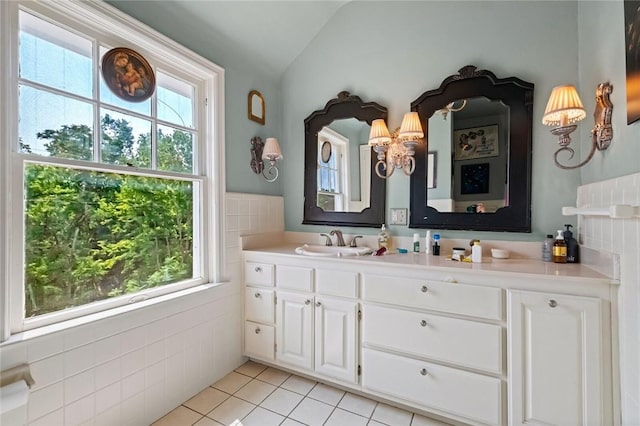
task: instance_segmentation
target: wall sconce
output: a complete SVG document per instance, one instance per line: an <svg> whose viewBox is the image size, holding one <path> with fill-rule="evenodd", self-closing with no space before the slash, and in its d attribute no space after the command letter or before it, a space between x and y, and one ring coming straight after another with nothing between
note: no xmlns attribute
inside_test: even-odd
<svg viewBox="0 0 640 426"><path fill-rule="evenodd" d="M554 161L556 166L563 169L573 169L581 167L591 160L596 150L604 150L608 148L612 139L612 131L611 118L613 106L608 95L612 92L612 86L607 82L598 85L596 91L596 106L594 114L595 125L591 131L592 139L592 147L586 159L582 162L573 166L568 166L560 164L557 158L560 151L568 151L570 155L569 160L574 157L574 150L568 146L571 142L570 134L578 127L575 123L585 118L586 114L584 107L574 86L570 85L558 86L552 90L542 121L543 125L556 126L550 132L559 138L558 142L561 147L554 153Z"/></svg>
<svg viewBox="0 0 640 426"><path fill-rule="evenodd" d="M414 172L415 166L415 147L424 136L419 116L417 112L410 112L405 114L400 128L395 130L391 135L386 125L384 119L376 119L372 123L369 139L369 144L377 154L378 161L375 166L375 172L381 178L386 178L391 176L396 168L401 168L406 175L410 175Z"/></svg>
<svg viewBox="0 0 640 426"><path fill-rule="evenodd" d="M251 143L252 147L250 149L252 157L250 165L254 173L258 174L262 174L265 179L269 182L274 182L278 177L279 172L275 162L283 158L277 138L266 138L266 145L259 136L257 136L251 139ZM266 175L264 169L264 160L268 160L270 165Z"/></svg>
<svg viewBox="0 0 640 426"><path fill-rule="evenodd" d="M457 107L454 106L457 101L452 102L448 104L443 108L436 111L438 113L439 113L443 116L443 120L446 120L448 113L461 111L465 107L467 103L467 99L463 99L461 105Z"/></svg>

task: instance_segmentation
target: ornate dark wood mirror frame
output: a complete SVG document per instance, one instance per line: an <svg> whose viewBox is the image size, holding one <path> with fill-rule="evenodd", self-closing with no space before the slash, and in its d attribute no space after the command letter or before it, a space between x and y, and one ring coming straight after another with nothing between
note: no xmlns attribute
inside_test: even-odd
<svg viewBox="0 0 640 426"><path fill-rule="evenodd" d="M353 118L371 125L372 121L376 119L387 119L388 114L386 108L374 102L364 103L359 97L344 91L326 103L324 109L313 112L304 120L305 132L305 160L304 207L303 224L369 227L378 227L385 222L385 211L386 181L371 173L370 192L370 207L360 212L337 212L325 211L317 206L318 131L335 120ZM371 169L377 160L376 155L371 155Z"/></svg>
<svg viewBox="0 0 640 426"><path fill-rule="evenodd" d="M509 120L508 193L508 205L499 209L494 213L463 213L441 212L427 205L427 174L428 136L424 136L426 143L418 145L416 151L416 169L410 180L410 228L492 231L531 232L531 189L533 84L521 80L515 77L500 79L488 70L477 70L475 66L468 65L459 70L459 74L449 76L443 81L438 89L427 91L411 103L411 111L417 111L428 135L428 120L438 110L455 100L484 96L492 100L499 100L509 108L510 115Z"/></svg>

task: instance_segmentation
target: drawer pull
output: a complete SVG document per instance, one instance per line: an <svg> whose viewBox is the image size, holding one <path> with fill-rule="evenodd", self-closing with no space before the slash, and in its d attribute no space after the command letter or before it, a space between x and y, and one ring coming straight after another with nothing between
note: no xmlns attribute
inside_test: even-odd
<svg viewBox="0 0 640 426"><path fill-rule="evenodd" d="M549 299L548 305L552 308L553 308L557 307L557 302L555 300L551 299L550 301Z"/></svg>
<svg viewBox="0 0 640 426"><path fill-rule="evenodd" d="M319 302L316 302L315 306L318 307L322 306L321 305L321 302L317 301Z"/></svg>
<svg viewBox="0 0 640 426"><path fill-rule="evenodd" d="M420 324L422 327L426 327L427 325L427 321L425 320L421 320Z"/></svg>
<svg viewBox="0 0 640 426"><path fill-rule="evenodd" d="M423 376L426 376L428 373L426 369L424 368L420 370L420 374Z"/></svg>
<svg viewBox="0 0 640 426"><path fill-rule="evenodd" d="M257 291L254 295L255 298L260 298L261 296L262 295L258 292Z"/></svg>
<svg viewBox="0 0 640 426"><path fill-rule="evenodd" d="M261 330L258 326L255 330L255 334L260 334Z"/></svg>
<svg viewBox="0 0 640 426"><path fill-rule="evenodd" d="M259 273L262 272L262 268L258 266L254 268L255 272Z"/></svg>
<svg viewBox="0 0 640 426"><path fill-rule="evenodd" d="M426 293L428 290L427 286L425 285L424 284L421 288L421 291L424 293Z"/></svg>
<svg viewBox="0 0 640 426"><path fill-rule="evenodd" d="M312 301L308 299L305 301L305 305L309 305L311 302Z"/></svg>

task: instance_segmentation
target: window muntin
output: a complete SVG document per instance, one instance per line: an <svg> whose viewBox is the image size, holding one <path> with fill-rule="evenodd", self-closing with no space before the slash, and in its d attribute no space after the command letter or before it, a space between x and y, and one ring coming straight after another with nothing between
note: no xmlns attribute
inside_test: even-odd
<svg viewBox="0 0 640 426"><path fill-rule="evenodd" d="M176 273L175 263L168 262L165 268L158 268L157 274L148 276L147 281L143 281L142 287L150 289L144 291L144 297L134 296L117 296L115 291L112 301L116 301L124 297L124 301L120 304L135 300L141 300L149 296L166 293L188 285L192 285L209 281L215 281L219 275L218 269L219 260L215 252L211 253L212 248L219 248L220 244L210 238L202 238L209 233L219 235L220 231L215 206L223 188L218 183L213 186L203 184L212 178L201 173L205 170L216 170L207 168L203 170L203 165L213 164L221 160L219 155L212 156L219 148L212 149L209 145L205 149L196 145L201 139L202 134L199 125L204 129L209 129L211 125L217 122L216 118L199 110L206 105L202 92L204 86L206 93L214 99L218 96L211 89L223 87L218 83L217 68L201 60L191 63L185 70L183 62L177 69L172 69L173 63L167 53L181 55L177 50L165 51L163 46L157 45L155 54L163 59L155 61L154 65L166 67L167 75L181 75L173 79L180 84L182 78L183 90L172 90L178 94L185 93L184 87L188 87L192 97L185 105L177 105L173 108L183 114L188 114L189 130L182 128L182 121L174 126L165 126L158 120L157 113L156 95L146 102L138 103L125 102L111 96L104 85L96 67L92 67L91 87L103 87L104 91L97 90L85 103L90 106L92 118L89 124L82 125L80 130L69 123L74 121L76 116L72 113L74 120L68 122L65 118L53 120L58 127L43 124L31 125L30 129L40 127L46 130L53 130L46 135L56 136L63 130L63 126L92 137L93 157L86 159L87 155L82 155L51 157L45 146L45 141L40 141L39 152L31 151L29 145L19 141L25 149L17 149L16 159L20 160L16 166L23 163L25 172L23 178L27 184L28 177L26 173L28 169L27 164L31 164L43 167L54 167L59 173L66 174L65 178L61 180L52 179L55 184L72 180L71 176L81 170L89 170L97 176L115 175L124 176L133 179L152 178L167 182L188 182L192 187L190 195L174 189L173 192L190 198L193 212L187 214L190 225L180 227L182 233L187 229L191 228L191 250L192 254L191 273L188 277ZM102 135L104 128L102 120L107 115L101 113L109 109L113 115L119 114L127 120L140 119L151 123L151 130L134 133L139 137L147 135L152 147L150 170L142 171L138 165L129 172L127 167L123 170L122 165L105 163L102 157ZM169 172L158 170L157 161L160 156L157 152L157 147L161 145L167 146L171 145L171 140L179 131L184 141L182 151L185 158L191 157L188 163L191 167L180 167L181 177L173 171ZM85 97L61 89L54 84L50 86L40 82L34 83L24 78L19 78L17 82L21 88L26 87L48 96L59 97L65 102L74 101L85 102ZM47 317L63 319L71 318L82 314L63 314L69 310L42 314L42 309L38 307L38 316L18 324L21 315L16 316L14 307L24 303L12 304L12 321L11 326L14 331L49 323ZM106 301L91 302L73 310L73 312L95 312L91 305L114 306L112 302L102 303ZM111 36L122 37L133 34L130 27L122 26L123 32L116 32ZM20 11L19 16L28 16L33 22L45 21L26 12ZM12 261L21 266L25 261L18 255L11 255ZM156 139L158 131L163 128L164 139L160 145ZM71 25L78 21L69 20L60 14L57 19ZM21 90L19 96L16 100L19 105L23 104L26 98L22 97L25 92ZM24 223L19 227L20 231L26 231L28 214L23 217ZM16 126L16 130L21 129L23 134L30 134L21 122ZM24 240L20 245L24 250L17 249L17 252L27 254L26 244ZM153 202L149 202L156 211L164 207ZM97 46L101 41L95 38L93 51L98 51ZM67 193L63 186L57 187L63 195ZM15 278L22 278L14 271L10 275ZM149 283L164 285L160 288L150 286ZM9 217L20 217L12 207L13 214ZM46 7L39 11L39 16L48 16L47 13L41 13ZM25 291L23 291L24 299L31 296ZM193 156L197 153L207 157L199 158ZM95 57L92 62L97 65L100 61ZM207 201L205 196L216 196L211 200ZM58 113L60 108L54 107L50 109ZM61 4L51 6L55 8L65 6ZM113 44L112 38L104 46ZM135 198L135 193L127 192L131 197ZM178 279L182 280L174 284L165 284L173 282ZM12 295L12 301L21 301ZM166 117L166 121L175 121L177 120ZM136 290L142 286L129 286ZM205 194L204 190L207 186L211 187ZM40 34L41 38L46 39L46 34ZM24 268L26 276L27 265L25 263ZM202 216L203 212L212 217ZM100 48L101 56L105 50ZM23 183L21 179L14 182ZM13 203L20 200L12 199ZM85 181L84 186L90 186ZM209 232L204 227L210 227ZM86 152L83 145L82 152ZM78 158L84 161L77 162ZM26 205L26 196L24 200Z"/></svg>

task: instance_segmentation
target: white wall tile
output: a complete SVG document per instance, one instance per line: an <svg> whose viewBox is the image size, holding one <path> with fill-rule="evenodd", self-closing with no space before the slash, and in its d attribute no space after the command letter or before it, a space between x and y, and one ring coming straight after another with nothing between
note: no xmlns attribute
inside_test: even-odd
<svg viewBox="0 0 640 426"><path fill-rule="evenodd" d="M121 421L120 425L127 426L136 426L145 424L144 420L145 402L145 396L144 392L141 392L123 401L121 405Z"/></svg>
<svg viewBox="0 0 640 426"><path fill-rule="evenodd" d="M39 360L30 364L31 373L35 383L31 388L32 391L48 386L63 379L64 375L63 366L63 356L59 354L51 357Z"/></svg>
<svg viewBox="0 0 640 426"><path fill-rule="evenodd" d="M95 391L95 384L94 371L91 369L76 375L65 378L64 383L64 398L65 404L68 404L92 393Z"/></svg>
<svg viewBox="0 0 640 426"><path fill-rule="evenodd" d="M121 384L122 399L125 400L145 390L145 372L146 371L142 370L122 379Z"/></svg>
<svg viewBox="0 0 640 426"><path fill-rule="evenodd" d="M143 369L145 365L146 353L146 348L142 346L142 348L126 354L121 357L121 373L123 377L130 376L130 375Z"/></svg>
<svg viewBox="0 0 640 426"><path fill-rule="evenodd" d="M95 363L100 364L112 360L121 356L121 335L118 334L99 340L94 343L95 353Z"/></svg>
<svg viewBox="0 0 640 426"><path fill-rule="evenodd" d="M64 426L64 409L59 409L29 423L32 426ZM5 423L10 425L11 423ZM6 424L4 423L0 423L1 424Z"/></svg>
<svg viewBox="0 0 640 426"><path fill-rule="evenodd" d="M123 424L121 417L121 407L119 403L113 407L102 412L97 412L94 421L94 426L110 426Z"/></svg>
<svg viewBox="0 0 640 426"><path fill-rule="evenodd" d="M28 404L28 417L29 421L39 418L63 407L63 382L59 382L52 385L34 392L30 393Z"/></svg>
<svg viewBox="0 0 640 426"><path fill-rule="evenodd" d="M95 348L93 344L84 346L64 352L64 372L65 376L71 376L95 366Z"/></svg>
<svg viewBox="0 0 640 426"><path fill-rule="evenodd" d="M96 407L95 409L96 413L101 413L116 406L120 404L121 400L121 388L120 383L117 382L104 388L97 390L95 396Z"/></svg>
<svg viewBox="0 0 640 426"><path fill-rule="evenodd" d="M61 336L61 333L53 333L47 335L38 337L31 340L27 343L28 361L31 362L39 360L63 352L63 344ZM3 352L3 358L4 356L4 350Z"/></svg>
<svg viewBox="0 0 640 426"><path fill-rule="evenodd" d="M149 388L159 383L164 383L166 377L165 364L164 359L156 363L148 366L145 370L145 387Z"/></svg>
<svg viewBox="0 0 640 426"><path fill-rule="evenodd" d="M94 368L95 380L96 389L100 389L120 380L122 376L121 373L121 362L119 358L115 359L99 365Z"/></svg>

